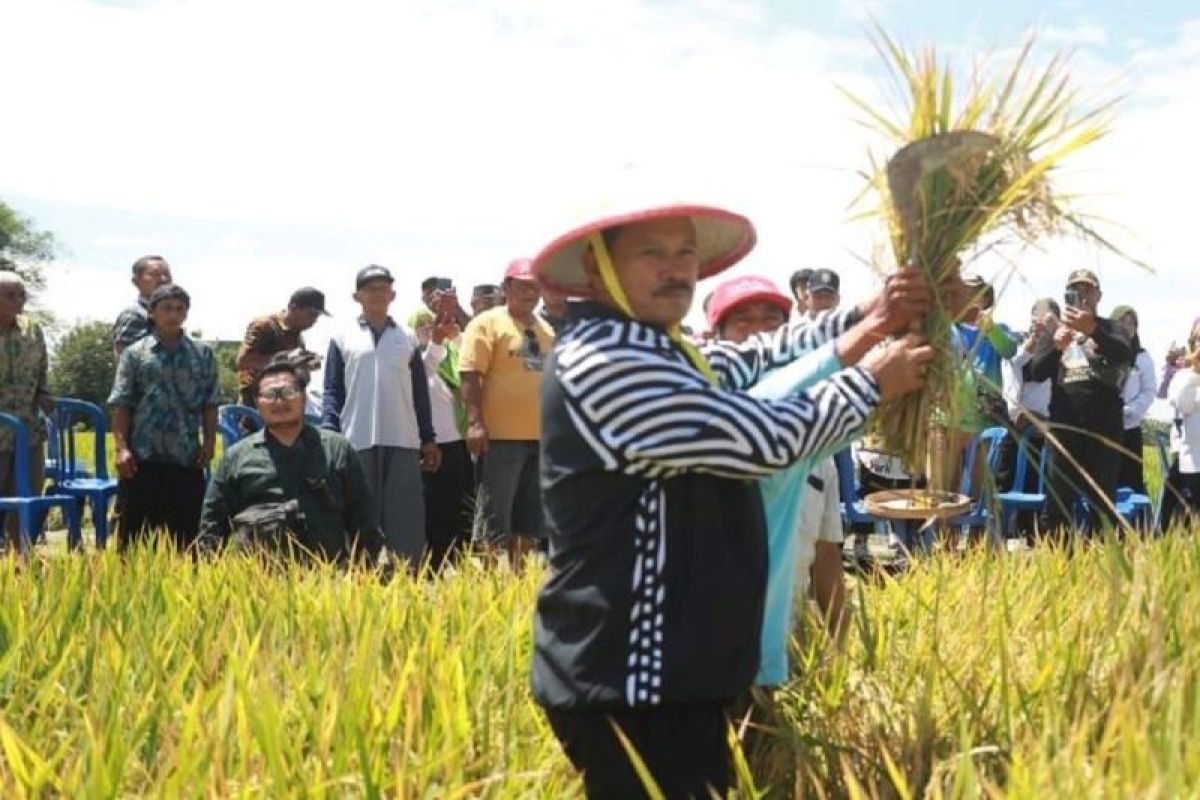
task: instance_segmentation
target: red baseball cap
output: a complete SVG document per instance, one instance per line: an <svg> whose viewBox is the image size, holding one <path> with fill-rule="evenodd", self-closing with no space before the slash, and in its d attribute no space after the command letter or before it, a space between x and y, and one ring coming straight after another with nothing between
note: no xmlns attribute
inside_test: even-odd
<svg viewBox="0 0 1200 800"><path fill-rule="evenodd" d="M512 261L507 267L504 274L505 279L512 279L532 282L537 280L533 267L532 260L527 258L520 258Z"/></svg>
<svg viewBox="0 0 1200 800"><path fill-rule="evenodd" d="M710 329L715 331L724 317L736 307L749 302L764 301L772 303L780 307L785 314L790 314L792 307L792 299L785 294L768 278L755 275L732 278L721 283L714 292L707 313L707 319Z"/></svg>

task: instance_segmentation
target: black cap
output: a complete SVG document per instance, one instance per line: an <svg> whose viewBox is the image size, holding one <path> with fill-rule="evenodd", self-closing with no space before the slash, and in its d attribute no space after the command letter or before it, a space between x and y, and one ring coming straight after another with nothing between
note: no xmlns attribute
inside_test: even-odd
<svg viewBox="0 0 1200 800"><path fill-rule="evenodd" d="M807 286L813 272L811 268L804 268L794 271L790 278L790 286L793 291L799 286Z"/></svg>
<svg viewBox="0 0 1200 800"><path fill-rule="evenodd" d="M356 278L356 289L361 289L367 282L378 279L385 279L390 283L394 283L394 278L389 270L383 266L371 264L365 267L358 272Z"/></svg>
<svg viewBox="0 0 1200 800"><path fill-rule="evenodd" d="M811 293L819 291L829 291L838 292L840 288L840 279L837 273L829 269L819 269L813 271L808 281L808 291Z"/></svg>
<svg viewBox="0 0 1200 800"><path fill-rule="evenodd" d="M475 286L473 289L473 297L496 295L499 294L501 290L499 286L494 284L481 284Z"/></svg>
<svg viewBox="0 0 1200 800"><path fill-rule="evenodd" d="M291 296L289 300L289 305L301 308L312 309L317 311L323 315L328 315L325 305L325 298L322 292L313 287L304 287L295 291Z"/></svg>

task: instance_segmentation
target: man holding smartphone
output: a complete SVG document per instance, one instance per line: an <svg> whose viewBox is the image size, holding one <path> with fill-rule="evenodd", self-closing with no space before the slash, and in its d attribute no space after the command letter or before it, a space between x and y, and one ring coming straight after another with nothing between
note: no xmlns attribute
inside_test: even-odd
<svg viewBox="0 0 1200 800"><path fill-rule="evenodd" d="M1120 467L1120 445L1123 433L1123 387L1134 358L1132 347L1119 326L1109 319L1097 317L1097 308L1102 295L1098 278L1091 270L1077 269L1068 276L1062 319L1053 334L1053 347L1035 355L1024 371L1026 381L1051 380L1050 425L1051 458L1047 529L1067 542L1066 526L1073 524L1075 502L1082 498L1088 500L1092 526L1114 527L1117 522L1113 507Z"/></svg>

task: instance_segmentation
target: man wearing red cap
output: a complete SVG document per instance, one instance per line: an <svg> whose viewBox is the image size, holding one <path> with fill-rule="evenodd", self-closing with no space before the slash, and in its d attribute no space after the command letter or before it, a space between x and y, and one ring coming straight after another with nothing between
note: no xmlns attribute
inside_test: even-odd
<svg viewBox="0 0 1200 800"><path fill-rule="evenodd" d="M760 400L734 390L755 384L766 372L841 334L866 312L874 318L885 301L826 316L820 323L785 326L773 337L711 348L708 359L683 337L679 324L689 310L697 280L716 274L747 254L756 238L746 218L714 207L677 205L651 208L593 221L557 238L533 260L539 280L572 296L593 298L572 305L571 320L551 358L542 394L542 494L550 546L550 573L536 603L533 691L570 759L582 772L589 797L637 797L646 794L615 729L620 731L667 797L723 793L732 781L726 709L751 686L759 665L759 637L766 578L766 537L762 500L753 481L831 445L862 424L883 397L918 389L932 351L912 339L899 342L783 401ZM888 301L918 310L928 307L929 291L914 271L888 283ZM899 329L880 325L870 330L875 341Z"/></svg>
<svg viewBox="0 0 1200 800"><path fill-rule="evenodd" d="M512 567L519 569L525 555L542 535L541 499L538 486L540 425L539 398L544 363L555 338L550 325L535 313L541 294L528 259L517 259L508 266L504 278L505 305L482 312L469 323L464 333L459 364L468 425L467 445L479 463L480 483L476 506L475 538L484 544L507 551Z"/></svg>

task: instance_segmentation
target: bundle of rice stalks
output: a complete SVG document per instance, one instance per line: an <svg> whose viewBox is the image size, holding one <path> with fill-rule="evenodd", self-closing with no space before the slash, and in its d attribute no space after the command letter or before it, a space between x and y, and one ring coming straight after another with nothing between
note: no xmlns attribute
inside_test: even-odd
<svg viewBox="0 0 1200 800"><path fill-rule="evenodd" d="M880 218L887 224L896 264L918 264L935 288L935 310L923 321L922 330L937 351L924 392L886 403L877 416L877 432L886 451L904 457L913 473L929 473L933 489L948 489L931 468L931 439L941 443L947 431L956 431L974 394L963 357L954 351L952 328L958 313L960 256L981 245L1026 244L1050 233L1074 233L1113 251L1114 247L1067 206L1067 198L1050 184L1054 172L1064 161L1108 133L1113 101L1086 106L1069 78L1066 56L1057 53L1042 69L1031 68L1032 36L1026 43L1009 69L990 76L987 62L978 65L964 89L932 47L908 54L878 27L872 40L901 92L901 109L893 118L852 93L844 92L867 117L863 123L885 135L892 153L885 163L873 156L865 196L877 197L880 203L863 214Z"/></svg>

